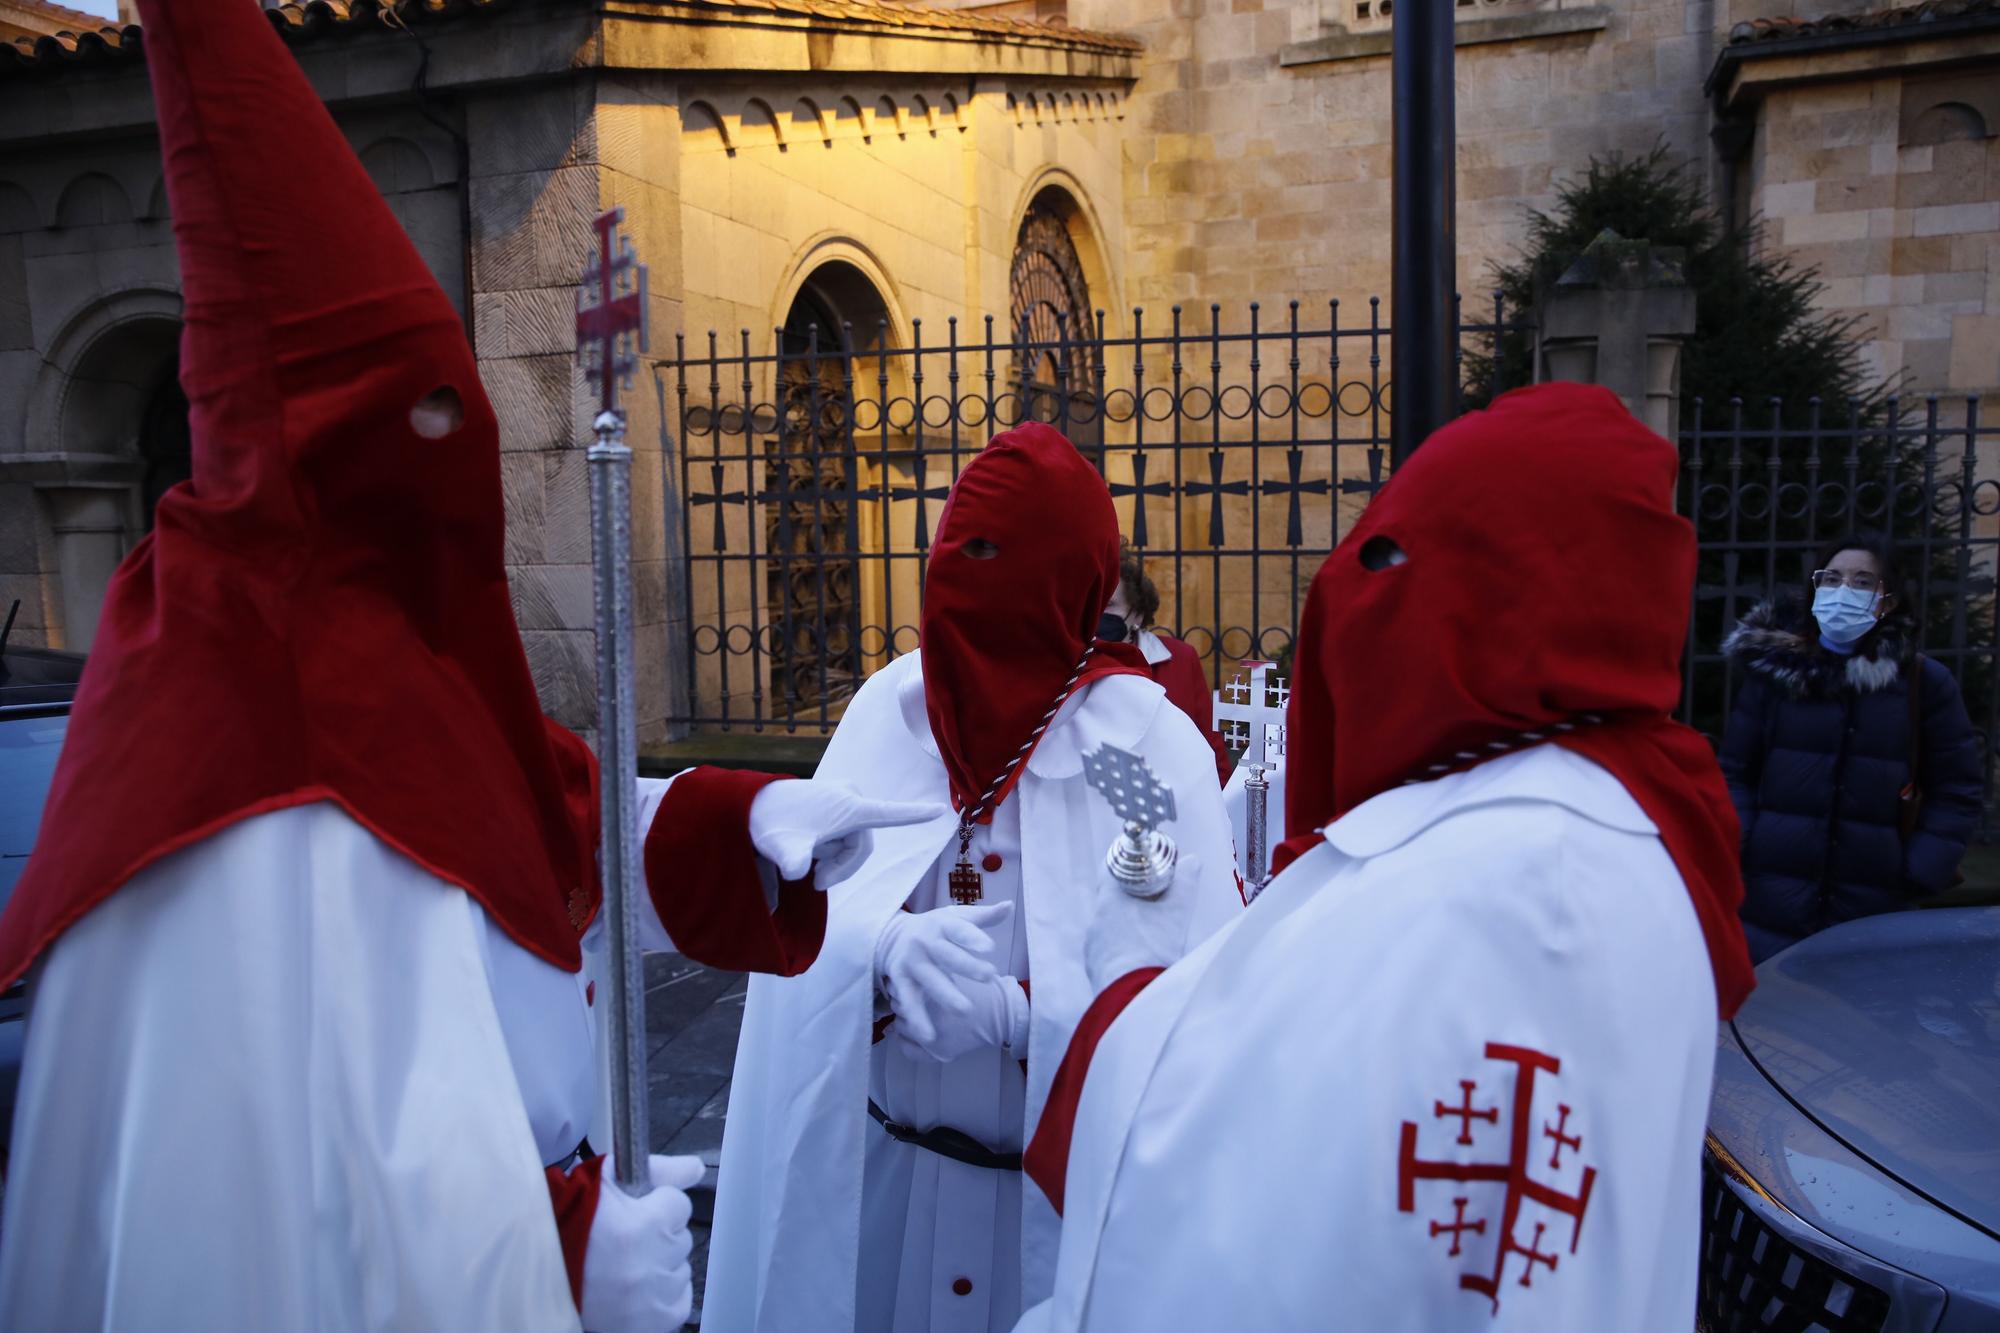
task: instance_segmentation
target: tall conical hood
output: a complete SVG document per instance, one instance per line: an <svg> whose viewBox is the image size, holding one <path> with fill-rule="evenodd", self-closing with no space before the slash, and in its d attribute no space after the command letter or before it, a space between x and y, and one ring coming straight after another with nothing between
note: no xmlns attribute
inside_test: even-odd
<svg viewBox="0 0 2000 1333"><path fill-rule="evenodd" d="M190 404L193 478L160 500L154 530L113 578L34 855L0 924L0 976L14 977L63 929L150 862L255 812L330 799L411 858L474 894L522 945L565 967L579 964L577 939L596 908L590 758L577 740L542 718L507 595L496 423L457 315L254 0L139 0L186 301L180 376ZM462 423L421 433L411 409L441 389L461 405Z"/></svg>

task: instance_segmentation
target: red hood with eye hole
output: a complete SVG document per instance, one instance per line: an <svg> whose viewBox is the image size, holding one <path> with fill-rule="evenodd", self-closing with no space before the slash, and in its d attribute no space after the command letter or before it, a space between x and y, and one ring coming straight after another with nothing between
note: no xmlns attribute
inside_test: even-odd
<svg viewBox="0 0 2000 1333"><path fill-rule="evenodd" d="M1118 583L1118 529L1110 494L1102 476L1054 428L1032 422L997 435L961 472L940 515L926 580L921 622L921 654L929 721L946 766L956 808L972 809L1028 743L1038 725L1072 691L1105 674L1148 674L1141 654L1130 644L1099 644L1081 675L1071 681ZM983 823L1020 778L1020 765L986 804ZM992 542L999 550L990 558L976 558L965 549L974 542Z"/></svg>
<svg viewBox="0 0 2000 1333"><path fill-rule="evenodd" d="M497 426L457 315L261 10L249 4L140 2L185 299L181 378L190 403L193 477L160 500L154 529L113 577L31 860L0 920L0 985L13 980L67 927L152 862L259 812L328 800L435 875L470 892L521 946L571 971L580 966L579 938L596 910L594 761L579 739L543 718L508 599ZM411 406L442 385L459 394L465 422L443 439L424 439L411 427ZM333 248L300 243L300 218L342 240Z"/></svg>
<svg viewBox="0 0 2000 1333"><path fill-rule="evenodd" d="M1736 816L1712 749L1703 737L1670 718L1680 699L1696 555L1693 528L1673 510L1679 455L1603 388L1559 383L1515 391L1439 430L1399 469L1313 580L1298 635L1287 745L1287 826L1316 831L1385 789L1462 768L1516 747L1520 737L1590 717L1603 719L1554 740L1612 771L1654 821L1687 886L1709 948L1722 1014L1729 1015L1754 984L1737 912L1742 897ZM1397 543L1405 563L1366 569L1359 554L1378 535Z"/></svg>

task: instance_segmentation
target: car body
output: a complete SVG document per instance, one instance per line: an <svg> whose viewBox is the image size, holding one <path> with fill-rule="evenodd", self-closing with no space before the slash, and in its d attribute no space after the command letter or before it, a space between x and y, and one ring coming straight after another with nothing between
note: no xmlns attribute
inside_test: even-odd
<svg viewBox="0 0 2000 1333"><path fill-rule="evenodd" d="M82 668L81 655L48 650L8 648L0 656L0 909L9 899L33 845ZM22 980L0 994L0 1161L8 1140L21 1061L26 1008L26 983Z"/></svg>
<svg viewBox="0 0 2000 1333"><path fill-rule="evenodd" d="M1849 922L1808 938L1760 966L1757 989L1720 1033L1704 1174L1700 1311L1707 1333L1819 1330L1823 1333L1972 1333L2000 1329L2000 906L1900 912Z"/></svg>

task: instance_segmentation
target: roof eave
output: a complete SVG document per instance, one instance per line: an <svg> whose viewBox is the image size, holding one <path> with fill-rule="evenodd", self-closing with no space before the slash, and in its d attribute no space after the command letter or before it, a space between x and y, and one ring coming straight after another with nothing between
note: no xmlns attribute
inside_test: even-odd
<svg viewBox="0 0 2000 1333"><path fill-rule="evenodd" d="M1976 62L2000 56L2000 11L1988 11L1946 19L1733 43L1722 50L1703 88L1719 110L1731 110L1776 88L1816 82L1838 81L1911 69L1929 69ZM1842 61L1838 57L1868 52L1870 61ZM1896 53L1890 61L1879 59L1884 50Z"/></svg>

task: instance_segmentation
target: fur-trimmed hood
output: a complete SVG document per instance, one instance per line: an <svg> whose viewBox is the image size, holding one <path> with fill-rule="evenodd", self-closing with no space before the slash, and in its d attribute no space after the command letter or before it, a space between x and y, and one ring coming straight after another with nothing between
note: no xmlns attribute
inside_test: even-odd
<svg viewBox="0 0 2000 1333"><path fill-rule="evenodd" d="M1830 652L1821 645L1817 627L1809 615L1765 602L1745 616L1723 642L1723 654L1733 664L1765 678L1793 697L1826 698L1846 689L1860 695L1894 687L1915 653L1914 621L1899 611L1885 616L1849 657Z"/></svg>

